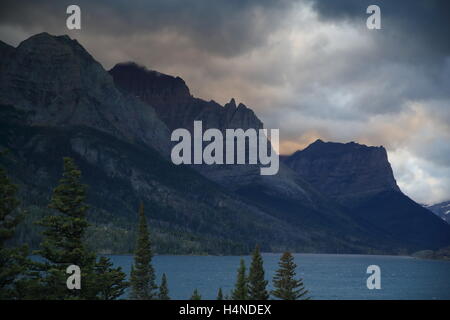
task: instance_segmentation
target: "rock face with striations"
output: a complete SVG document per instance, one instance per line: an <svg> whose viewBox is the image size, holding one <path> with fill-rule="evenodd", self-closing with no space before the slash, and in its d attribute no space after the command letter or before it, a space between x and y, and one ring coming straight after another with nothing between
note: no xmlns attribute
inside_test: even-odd
<svg viewBox="0 0 450 320"><path fill-rule="evenodd" d="M305 148L284 159L285 163L308 181L324 194L345 202L360 197L364 197L373 194L388 190L395 191L401 191L396 183L391 166L388 161L387 153L384 147L370 147L352 142L347 144L327 142L328 143L318 140Z"/></svg>
<svg viewBox="0 0 450 320"><path fill-rule="evenodd" d="M240 128L244 129L252 128L259 129L263 127L262 123L256 116L253 111L242 104L236 105L234 98L224 106L212 101L206 101L192 96L183 79L176 77L149 70L134 63L122 63L116 65L109 71L112 76L117 87L122 89L124 92L132 94L154 108L159 116L171 130L182 128L192 129L194 120L201 120L204 128L216 128L220 129L233 128Z"/></svg>
<svg viewBox="0 0 450 320"><path fill-rule="evenodd" d="M397 185L390 165L388 161L386 150L382 147L370 147L352 142L347 144L326 142L318 140L305 149L297 152L283 160L288 165L323 194L336 200L346 207L353 216L370 226L396 239L402 239L404 247L421 248L419 247L438 248L443 247L450 243L450 227L432 213L403 194Z"/></svg>
<svg viewBox="0 0 450 320"><path fill-rule="evenodd" d="M149 70L134 63L121 63L113 67L109 72L113 76L116 86L125 93L140 99L148 105L154 108L159 116L171 130L184 127L193 133L193 121L202 121L203 129L216 128L225 133L225 129L263 129L263 124L251 109L241 103L237 105L234 99L223 106L213 101L207 101L193 97L184 81L180 78ZM272 176L260 176L260 165L195 165L193 168L214 181L234 190L249 185L262 185L271 192L291 198L299 198L310 202L306 191L298 182L300 178L291 170L282 164L280 164L279 174Z"/></svg>
<svg viewBox="0 0 450 320"><path fill-rule="evenodd" d="M31 37L20 44L17 48L1 45L0 57L5 58L1 65L0 86L0 104L13 106L28 113L27 121L33 125L72 126L82 125L95 128L133 142L141 142L156 149L168 156L169 149L167 128L156 115L155 111L136 99L125 97L115 86L111 77L103 68L76 40L72 40L67 36L52 36L46 33L42 33Z"/></svg>

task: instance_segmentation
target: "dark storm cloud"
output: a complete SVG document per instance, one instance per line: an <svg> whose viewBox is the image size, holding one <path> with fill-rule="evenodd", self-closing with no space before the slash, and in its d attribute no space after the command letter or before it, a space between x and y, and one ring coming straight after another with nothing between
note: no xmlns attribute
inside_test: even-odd
<svg viewBox="0 0 450 320"><path fill-rule="evenodd" d="M444 56L450 54L450 42L449 38L450 26L450 1L446 0L425 0L403 1L381 0L342 0L338 1L322 0L312 0L314 7L318 12L322 19L335 21L344 20L357 21L365 18L364 14L368 6L373 4L377 5L381 8L382 16L382 27L386 33L390 35L390 40L395 40L397 44L396 48L401 49L404 44L409 44L413 42L420 45L427 52L432 56L440 55Z"/></svg>
<svg viewBox="0 0 450 320"><path fill-rule="evenodd" d="M3 24L16 24L24 27L31 26L46 26L64 31L65 10L69 4L77 4L82 8L83 28L89 33L95 32L98 36L115 34L119 36L127 35L131 37L136 34L172 31L189 39L196 46L217 55L232 56L247 51L264 43L269 33L274 31L282 21L281 16L290 5L290 1L250 0L221 0L217 1L203 0L188 1L184 0L137 0L133 1L119 0L111 0L89 1L85 0L71 1L54 1L48 0L38 1L9 0L3 1L0 19Z"/></svg>

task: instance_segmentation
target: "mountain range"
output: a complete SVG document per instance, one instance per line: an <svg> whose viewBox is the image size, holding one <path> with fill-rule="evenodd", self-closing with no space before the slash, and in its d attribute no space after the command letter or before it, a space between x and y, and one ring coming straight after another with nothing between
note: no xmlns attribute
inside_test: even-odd
<svg viewBox="0 0 450 320"><path fill-rule="evenodd" d="M143 201L150 224L157 253L192 253L237 254L246 253L257 243L266 251L281 251L347 253L404 253L427 249L435 250L450 245L450 226L402 193L396 182L384 148L366 146L352 142L347 144L318 141L289 156L282 156L278 175L261 177L258 165L173 165L170 160L170 132L178 127L193 130L193 121L201 119L204 128L233 129L263 128L263 124L251 109L233 99L224 105L194 97L182 79L150 70L131 62L120 63L107 72L75 39L41 33L24 40L16 48L0 41L0 148L10 150L0 161L19 188L22 205L28 212L14 239L16 243L28 242L34 248L40 242L39 229L33 222L49 212L46 206L62 172L62 157L73 157L82 171L84 183L88 185L89 219L91 223L87 239L92 247L102 253L127 253L133 250L138 203Z"/></svg>

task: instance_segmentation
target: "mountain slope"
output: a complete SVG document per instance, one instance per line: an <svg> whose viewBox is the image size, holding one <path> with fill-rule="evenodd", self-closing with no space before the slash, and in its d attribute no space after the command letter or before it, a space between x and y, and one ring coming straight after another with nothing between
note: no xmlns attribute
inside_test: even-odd
<svg viewBox="0 0 450 320"><path fill-rule="evenodd" d="M0 85L0 104L13 106L18 109L26 111L26 119L29 124L43 126L61 126L80 125L92 127L129 141L141 141L167 155L169 151L168 136L168 129L159 119L152 108L148 108L137 99L126 97L115 87L112 79L102 67L77 41L65 36L52 36L46 33L42 33L31 37L24 41L16 48L0 46L0 56L5 57L1 64Z"/></svg>
<svg viewBox="0 0 450 320"><path fill-rule="evenodd" d="M305 240L303 235L287 224L247 205L236 197L225 192L218 186L188 168L174 166L153 149L143 144L131 144L96 129L85 127L28 126L23 124L22 114L11 107L1 106L0 146L10 150L10 155L1 161L20 187L22 200L26 203L45 208L49 200L52 188L56 185L62 171L62 157L69 156L74 158L82 171L84 182L88 185L89 203L91 207L90 221L95 224L100 234L94 235L96 239L100 239L109 232L122 232L126 234L132 232L136 219L136 209L140 201L144 202L148 216L152 219L152 231L160 235L161 243L157 244L158 252L209 253L233 253L249 250L256 241L269 250L274 246L284 246L291 241L300 247ZM123 243L121 239L109 239L118 243L106 243L98 249L105 251L116 245L118 252L129 252L135 241L131 238L131 243Z"/></svg>
<svg viewBox="0 0 450 320"><path fill-rule="evenodd" d="M326 142L318 140L303 150L284 158L284 162L299 173L302 177L325 195L334 199L350 210L354 217L358 217L371 225L376 227L402 242L404 246L416 249L434 249L446 246L450 243L450 227L441 221L429 211L417 204L402 193L397 185L387 158L386 150L382 147L369 147L352 142L347 144Z"/></svg>
<svg viewBox="0 0 450 320"><path fill-rule="evenodd" d="M245 130L249 128L259 129L263 127L262 123L256 116L253 111L241 103L237 107L234 99L231 99L229 103L222 107L221 105L213 101L206 101L192 96L189 89L183 79L160 73L156 71L149 70L134 63L120 63L113 67L109 72L112 76L117 87L123 91L137 97L141 100L154 108L160 118L168 127L171 131L178 128L186 128L192 131L194 120L202 120L204 128L216 128L221 130L235 128L241 128Z"/></svg>

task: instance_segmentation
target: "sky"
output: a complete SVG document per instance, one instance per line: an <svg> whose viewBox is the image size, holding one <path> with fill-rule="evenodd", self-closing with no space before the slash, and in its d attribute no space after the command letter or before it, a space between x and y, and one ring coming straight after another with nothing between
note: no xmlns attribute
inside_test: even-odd
<svg viewBox="0 0 450 320"><path fill-rule="evenodd" d="M416 0L403 1L375 0L297 0L293 1L239 0L159 0L41 1L3 0L0 6L0 40L15 46L30 36L43 31L57 35L66 34L76 39L107 69L120 62L133 61L155 70L184 78L194 96L224 104L233 97L254 110L267 128L280 128L281 153L289 154L320 138L326 141L348 142L352 141L386 148L397 181L402 191L420 203L431 204L450 199L450 21L450 1ZM75 3L81 7L81 30L68 30L66 26L66 7ZM369 30L366 26L367 6L377 4L381 10L381 30Z"/></svg>

